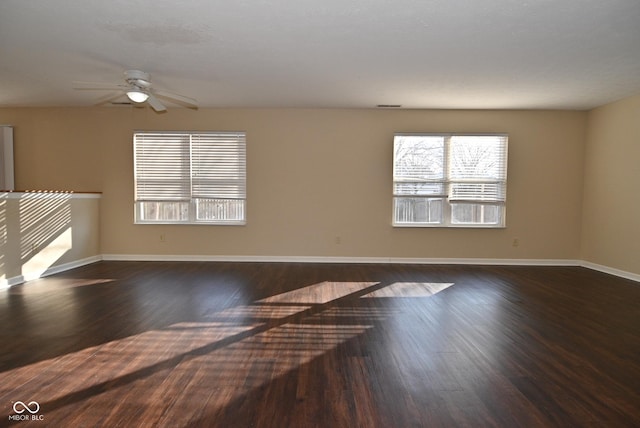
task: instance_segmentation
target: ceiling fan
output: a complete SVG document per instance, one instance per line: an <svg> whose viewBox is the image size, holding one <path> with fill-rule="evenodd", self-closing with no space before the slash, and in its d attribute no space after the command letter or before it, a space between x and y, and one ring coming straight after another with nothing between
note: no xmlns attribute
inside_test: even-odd
<svg viewBox="0 0 640 428"><path fill-rule="evenodd" d="M125 83L121 84L116 84L92 82L74 82L72 88L82 90L105 90L118 91L117 95L110 95L98 103L100 104L112 101L122 96L123 92L134 104L142 104L146 102L151 107L157 112L167 111L160 99L189 108L198 109L197 101L192 98L162 90L153 89L149 73L137 70L128 70L124 72Z"/></svg>

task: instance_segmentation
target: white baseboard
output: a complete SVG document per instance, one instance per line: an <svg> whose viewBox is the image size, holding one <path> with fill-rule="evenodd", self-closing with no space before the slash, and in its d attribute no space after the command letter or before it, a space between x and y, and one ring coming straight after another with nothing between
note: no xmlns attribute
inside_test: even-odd
<svg viewBox="0 0 640 428"><path fill-rule="evenodd" d="M41 275L42 277L51 275L63 272L72 269L93 263L103 260L101 255L97 255L82 259L54 266L53 266L48 269Z"/></svg>
<svg viewBox="0 0 640 428"><path fill-rule="evenodd" d="M638 282L640 282L640 274L637 274L614 268L585 261L581 261L581 266L594 270L609 274L631 280Z"/></svg>
<svg viewBox="0 0 640 428"><path fill-rule="evenodd" d="M0 290L29 281L43 277L59 273L103 260L101 255L96 256L89 257L82 259L73 261L53 266L41 273L26 272L20 275L3 280L0 280Z"/></svg>
<svg viewBox="0 0 640 428"><path fill-rule="evenodd" d="M275 263L323 263L368 264L429 264L458 265L498 265L521 266L579 266L635 281L640 283L640 274L633 273L581 260L561 259L504 259L482 258L406 258L384 257L327 257L305 256L233 256L211 255L169 255L137 254L102 254L54 266L48 269L44 273L37 275L27 273L0 281L0 290L38 278L59 273L103 260L108 261L205 261L216 262L252 262Z"/></svg>
<svg viewBox="0 0 640 428"><path fill-rule="evenodd" d="M22 283L26 282L24 276L20 275L18 276L13 277L6 279L0 280L0 290L3 290Z"/></svg>
<svg viewBox="0 0 640 428"><path fill-rule="evenodd" d="M311 256L233 256L211 255L171 255L137 254L104 254L101 259L116 261L200 261L223 262L254 262L277 263L341 263L364 264L408 264L481 265L532 266L579 266L603 272L634 281L640 282L640 275L580 260L568 259L509 259L487 258L408 258L386 257L333 257Z"/></svg>
<svg viewBox="0 0 640 428"><path fill-rule="evenodd" d="M324 263L369 264L443 264L482 265L519 265L542 266L581 266L581 262L577 260L555 259L501 259L479 258L407 258L385 257L334 257L312 256L232 256L210 255L164 255L142 254L104 254L101 259L115 261L201 261L224 262L254 262L277 263Z"/></svg>

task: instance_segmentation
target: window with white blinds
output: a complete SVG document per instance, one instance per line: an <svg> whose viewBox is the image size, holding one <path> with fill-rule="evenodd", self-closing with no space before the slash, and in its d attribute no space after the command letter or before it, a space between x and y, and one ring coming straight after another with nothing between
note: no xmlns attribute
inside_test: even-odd
<svg viewBox="0 0 640 428"><path fill-rule="evenodd" d="M427 134L398 134L394 137L393 198L393 226L477 227L505 227L505 219L508 136L503 134L484 135Z"/></svg>
<svg viewBox="0 0 640 428"><path fill-rule="evenodd" d="M246 188L246 135L241 132L135 132L134 137L135 200L135 223L245 224Z"/></svg>

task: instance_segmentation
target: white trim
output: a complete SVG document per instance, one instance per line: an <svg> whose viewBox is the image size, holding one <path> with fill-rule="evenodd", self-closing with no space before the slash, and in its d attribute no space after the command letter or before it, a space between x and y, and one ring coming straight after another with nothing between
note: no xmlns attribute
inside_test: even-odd
<svg viewBox="0 0 640 428"><path fill-rule="evenodd" d="M0 179L2 190L13 190L15 186L14 153L14 139L13 126L0 126L3 128L0 137L0 141L1 145L0 150L1 151L0 158L2 162L2 174L0 174Z"/></svg>
<svg viewBox="0 0 640 428"><path fill-rule="evenodd" d="M335 257L313 256L253 256L239 255L235 256L217 255L165 255L143 254L103 254L102 259L109 261L202 261L225 262L247 262L284 263L288 262L301 263L337 263L370 264L442 264L481 265L518 265L541 266L581 266L581 262L577 260L555 259L500 259L478 258L406 258L384 257Z"/></svg>
<svg viewBox="0 0 640 428"><path fill-rule="evenodd" d="M72 199L98 199L102 198L102 193L72 193L71 196Z"/></svg>
<svg viewBox="0 0 640 428"><path fill-rule="evenodd" d="M8 279L0 280L0 290L4 290L16 285L26 282L24 276L20 275L19 276L13 277Z"/></svg>
<svg viewBox="0 0 640 428"><path fill-rule="evenodd" d="M41 276L42 277L51 275L63 272L72 269L93 263L103 260L102 259L101 255L97 255L73 261L53 266L47 269Z"/></svg>
<svg viewBox="0 0 640 428"><path fill-rule="evenodd" d="M229 262L295 263L394 264L433 264L456 265L497 265L520 266L578 266L598 271L634 281L640 282L640 274L633 273L581 260L563 259L504 259L482 258L406 258L384 257L334 257L312 256L237 256L215 255L164 255L142 254L102 254L54 266L37 276L28 273L0 281L0 291L30 280L55 274L103 260L108 261L196 261Z"/></svg>
<svg viewBox="0 0 640 428"><path fill-rule="evenodd" d="M623 278L638 282L640 282L640 274L637 274L606 266L597 264L590 262L586 261L582 261L580 266L590 269L609 274Z"/></svg>
<svg viewBox="0 0 640 428"><path fill-rule="evenodd" d="M634 281L640 282L640 275L625 271L580 260L570 259L508 259L486 258L407 258L385 257L336 257L314 256L254 256L238 255L234 256L220 255L165 255L143 254L103 254L102 259L108 261L196 261L229 262L298 263L327 263L380 264L431 264L454 265L489 265L522 266L563 266L584 267Z"/></svg>
<svg viewBox="0 0 640 428"><path fill-rule="evenodd" d="M98 199L102 197L102 193L83 193L47 191L38 191L28 192L12 191L8 192L0 192L0 197L11 199L35 198L50 199L58 198L73 199Z"/></svg>
<svg viewBox="0 0 640 428"><path fill-rule="evenodd" d="M22 275L20 275L4 280L0 280L0 290L1 290L33 280L43 277L59 273L103 260L102 256L98 255L78 260L57 265L51 267L41 274L36 274L27 272Z"/></svg>

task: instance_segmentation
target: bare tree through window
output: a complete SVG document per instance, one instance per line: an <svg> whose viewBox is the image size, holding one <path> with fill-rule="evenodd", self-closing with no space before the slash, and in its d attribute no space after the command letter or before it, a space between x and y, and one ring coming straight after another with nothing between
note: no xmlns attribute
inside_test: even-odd
<svg viewBox="0 0 640 428"><path fill-rule="evenodd" d="M425 135L396 135L394 141L394 226L411 225L453 226L460 225L492 227L502 227L504 223L504 207L506 199L506 169L507 139L506 135L470 135L429 134Z"/></svg>

